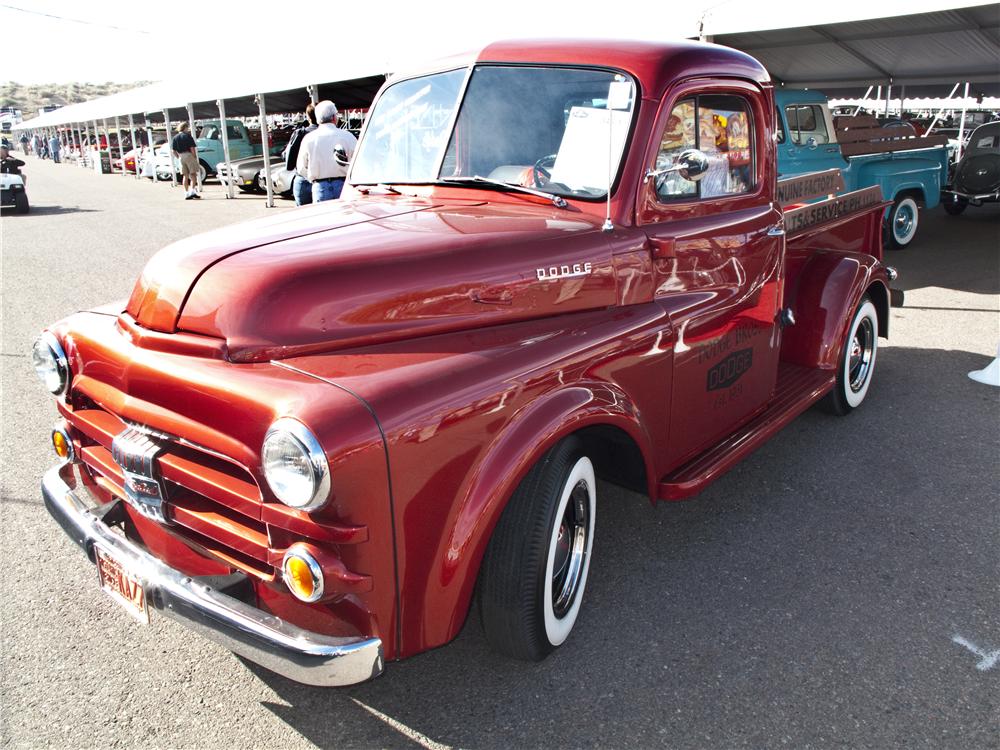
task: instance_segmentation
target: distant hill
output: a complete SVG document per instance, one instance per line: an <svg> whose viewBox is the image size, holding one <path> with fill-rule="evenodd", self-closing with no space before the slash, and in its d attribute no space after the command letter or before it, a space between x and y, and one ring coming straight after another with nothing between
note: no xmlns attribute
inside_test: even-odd
<svg viewBox="0 0 1000 750"><path fill-rule="evenodd" d="M35 117L42 106L75 104L99 97L146 85L149 81L140 81L132 83L90 83L44 84L28 85L10 81L0 83L0 106L11 106L21 110L24 119Z"/></svg>

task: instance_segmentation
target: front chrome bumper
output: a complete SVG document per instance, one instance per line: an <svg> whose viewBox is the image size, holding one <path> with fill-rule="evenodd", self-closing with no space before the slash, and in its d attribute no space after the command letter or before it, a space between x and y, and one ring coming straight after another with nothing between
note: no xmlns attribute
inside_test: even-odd
<svg viewBox="0 0 1000 750"><path fill-rule="evenodd" d="M70 465L64 464L50 469L42 479L42 493L47 510L76 544L95 562L94 543L107 550L142 582L150 608L172 618L251 661L297 682L317 686L341 686L355 684L378 676L384 668L381 640L377 638L361 639L333 637L307 631L213 588L168 566L121 535L114 533L95 510L82 501L63 479L62 471Z"/></svg>

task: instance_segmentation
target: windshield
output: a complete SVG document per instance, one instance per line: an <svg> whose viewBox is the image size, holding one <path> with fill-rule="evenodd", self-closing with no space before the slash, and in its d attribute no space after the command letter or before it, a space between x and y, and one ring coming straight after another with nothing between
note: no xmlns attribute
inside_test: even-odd
<svg viewBox="0 0 1000 750"><path fill-rule="evenodd" d="M463 69L402 81L387 88L374 107L350 177L354 184L430 183L478 177L574 197L597 198L604 196L619 167L631 124L636 92L631 78L611 71L588 69L483 65L473 69L463 99L462 90L468 71ZM455 115L461 97L461 110Z"/></svg>

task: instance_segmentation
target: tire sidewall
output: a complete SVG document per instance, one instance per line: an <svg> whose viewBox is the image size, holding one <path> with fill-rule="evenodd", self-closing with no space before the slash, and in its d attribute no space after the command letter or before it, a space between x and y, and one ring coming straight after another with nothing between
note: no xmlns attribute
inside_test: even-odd
<svg viewBox="0 0 1000 750"><path fill-rule="evenodd" d="M558 502L549 521L547 551L540 590L541 598L540 607L543 614L541 621L545 641L553 648L560 646L570 635L579 614L589 573L596 518L596 483L593 465L588 456L580 455L575 459L562 485ZM580 582L571 607L561 619L555 616L552 600L552 577L559 526L574 488L581 480L586 484L589 506L587 539Z"/></svg>
<svg viewBox="0 0 1000 750"><path fill-rule="evenodd" d="M849 409L857 408L864 400L873 378L877 359L878 347L878 324L877 313L874 305L867 297L862 302L853 318L845 340L840 372L839 383L843 400ZM873 344L872 355L867 376L863 385L857 392L852 389L850 383L850 347L859 328L866 318L870 319L873 332Z"/></svg>

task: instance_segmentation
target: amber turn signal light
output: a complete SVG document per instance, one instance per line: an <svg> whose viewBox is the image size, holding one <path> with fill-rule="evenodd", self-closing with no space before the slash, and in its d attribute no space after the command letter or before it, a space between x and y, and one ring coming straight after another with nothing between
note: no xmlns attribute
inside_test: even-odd
<svg viewBox="0 0 1000 750"><path fill-rule="evenodd" d="M51 437L54 450L58 457L64 460L73 460L74 454L72 442L65 428L61 427L57 427L53 429Z"/></svg>
<svg viewBox="0 0 1000 750"><path fill-rule="evenodd" d="M283 580L293 595L304 602L314 602L322 597L324 586L322 569L317 561L303 545L296 544L289 548L284 555L282 566Z"/></svg>

